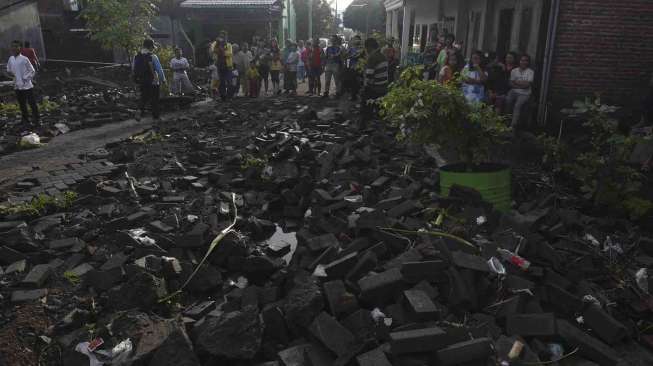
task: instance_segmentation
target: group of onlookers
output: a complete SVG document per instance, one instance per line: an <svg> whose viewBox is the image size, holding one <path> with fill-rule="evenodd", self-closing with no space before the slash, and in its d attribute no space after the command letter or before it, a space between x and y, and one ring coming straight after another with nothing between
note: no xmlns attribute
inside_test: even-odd
<svg viewBox="0 0 653 366"><path fill-rule="evenodd" d="M460 50L455 44L455 39L453 35L449 34L439 38L438 43L433 47L427 48L423 55L424 63L426 67L426 77L444 83L450 82L459 76L462 86L462 91L466 99L471 103L483 102L494 106L499 113L512 114L511 126L516 127L520 122L523 107L529 102L532 92L532 85L534 78L534 72L530 67L531 60L527 54L518 55L513 52L509 52L502 58L495 54L485 54L479 51L474 51L466 63Z"/></svg>

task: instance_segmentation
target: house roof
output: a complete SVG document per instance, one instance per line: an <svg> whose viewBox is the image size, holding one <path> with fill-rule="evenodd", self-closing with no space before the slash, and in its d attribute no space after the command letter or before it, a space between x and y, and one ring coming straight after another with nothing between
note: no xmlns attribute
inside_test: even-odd
<svg viewBox="0 0 653 366"><path fill-rule="evenodd" d="M185 8L214 8L250 8L269 7L277 3L279 0L184 0L180 5L180 7Z"/></svg>

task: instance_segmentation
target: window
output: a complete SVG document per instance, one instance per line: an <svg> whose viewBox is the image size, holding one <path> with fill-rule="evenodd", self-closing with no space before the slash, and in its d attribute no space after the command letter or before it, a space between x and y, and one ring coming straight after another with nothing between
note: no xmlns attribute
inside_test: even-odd
<svg viewBox="0 0 653 366"><path fill-rule="evenodd" d="M533 8L524 8L522 11L521 24L520 22L519 45L519 51L523 53L527 52L530 41L531 32L533 21Z"/></svg>

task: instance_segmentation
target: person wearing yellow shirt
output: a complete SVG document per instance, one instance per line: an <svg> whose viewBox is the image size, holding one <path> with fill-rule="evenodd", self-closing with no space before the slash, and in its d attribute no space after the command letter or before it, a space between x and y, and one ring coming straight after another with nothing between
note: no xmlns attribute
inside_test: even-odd
<svg viewBox="0 0 653 366"><path fill-rule="evenodd" d="M275 54L272 61L270 65L270 71L271 79L273 86L273 94L281 94L280 83L280 73L283 67L279 54Z"/></svg>
<svg viewBox="0 0 653 366"><path fill-rule="evenodd" d="M214 61L218 69L220 84L219 92L220 96L223 101L233 96L232 80L233 60L233 56L232 45L227 40L227 33L221 30L220 34L212 46L212 50Z"/></svg>
<svg viewBox="0 0 653 366"><path fill-rule="evenodd" d="M259 74L257 66L255 61L251 61L250 66L247 71L246 75L249 85L249 95L247 96L254 98L258 97L259 91Z"/></svg>

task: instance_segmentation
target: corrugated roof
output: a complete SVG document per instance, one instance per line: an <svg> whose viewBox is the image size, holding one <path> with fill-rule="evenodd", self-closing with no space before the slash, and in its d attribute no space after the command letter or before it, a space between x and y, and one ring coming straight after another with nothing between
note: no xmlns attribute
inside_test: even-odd
<svg viewBox="0 0 653 366"><path fill-rule="evenodd" d="M186 0L181 3L179 7L186 8L249 8L268 7L278 2L278 0Z"/></svg>

